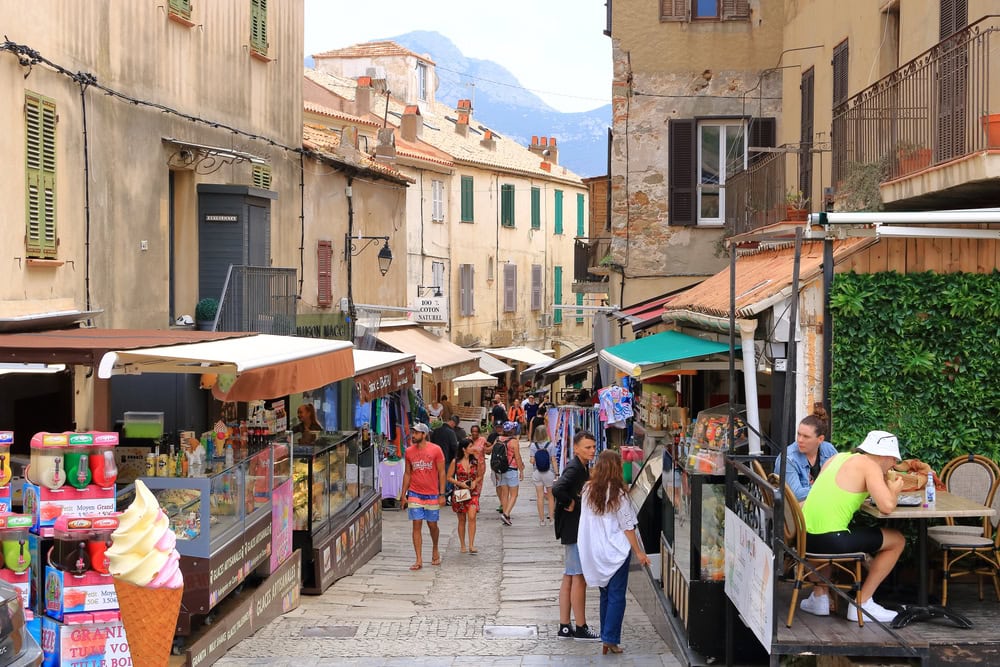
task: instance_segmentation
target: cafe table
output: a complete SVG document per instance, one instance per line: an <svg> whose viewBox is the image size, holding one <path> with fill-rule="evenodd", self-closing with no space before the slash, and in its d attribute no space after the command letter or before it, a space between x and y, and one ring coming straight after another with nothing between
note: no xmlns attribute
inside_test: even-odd
<svg viewBox="0 0 1000 667"><path fill-rule="evenodd" d="M883 513L874 505L869 502L862 503L862 511L880 519L895 519L916 520L918 540L917 540L919 575L917 605L906 605L891 623L892 628L901 628L912 622L940 618L944 618L963 628L972 628L972 622L964 616L943 606L930 604L928 600L928 589L929 579L927 550L928 546L928 521L933 519L994 516L995 509L942 490L937 490L936 501L932 507L925 506L923 502L923 492L900 494L901 501L904 497L918 498L921 503L910 506L899 504L890 514Z"/></svg>

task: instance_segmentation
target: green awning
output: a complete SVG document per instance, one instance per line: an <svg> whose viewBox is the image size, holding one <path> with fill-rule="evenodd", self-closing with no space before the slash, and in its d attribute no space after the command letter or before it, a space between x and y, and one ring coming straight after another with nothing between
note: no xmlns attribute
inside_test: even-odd
<svg viewBox="0 0 1000 667"><path fill-rule="evenodd" d="M649 377L674 370L680 370L679 362L707 357L717 354L728 354L729 346L718 342L699 338L674 331L667 331L633 341L606 348L600 351L600 358L631 377Z"/></svg>

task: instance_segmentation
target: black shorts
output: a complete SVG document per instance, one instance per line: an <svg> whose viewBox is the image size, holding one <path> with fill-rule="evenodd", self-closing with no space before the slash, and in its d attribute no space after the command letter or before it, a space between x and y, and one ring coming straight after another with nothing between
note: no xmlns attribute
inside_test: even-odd
<svg viewBox="0 0 1000 667"><path fill-rule="evenodd" d="M806 542L807 552L827 554L862 552L874 555L881 549L883 542L883 535L881 529L874 527L858 527L852 530L839 531L821 534L815 534L807 533Z"/></svg>

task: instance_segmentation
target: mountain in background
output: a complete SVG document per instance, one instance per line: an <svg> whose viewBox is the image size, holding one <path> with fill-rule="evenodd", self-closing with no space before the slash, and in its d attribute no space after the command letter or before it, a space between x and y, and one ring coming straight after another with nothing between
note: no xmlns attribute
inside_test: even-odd
<svg viewBox="0 0 1000 667"><path fill-rule="evenodd" d="M532 135L554 137L558 140L558 162L583 178L607 174L607 131L611 121L611 105L585 112L567 113L556 111L533 93L525 89L507 69L491 61L468 58L445 36L432 31L416 31L387 38L418 54L427 54L436 64L439 86L436 92L436 101L456 107L458 99L473 99L473 119L493 130L502 137L529 146ZM559 82L553 81L552 90L560 89ZM309 58L305 65L312 66Z"/></svg>

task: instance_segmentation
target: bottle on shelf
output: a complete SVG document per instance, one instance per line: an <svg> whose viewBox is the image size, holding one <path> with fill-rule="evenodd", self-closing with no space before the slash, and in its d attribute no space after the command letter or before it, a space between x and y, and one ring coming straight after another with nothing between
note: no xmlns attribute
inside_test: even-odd
<svg viewBox="0 0 1000 667"><path fill-rule="evenodd" d="M225 452L225 466L228 468L234 466L234 451L232 445L232 443L227 441L224 452Z"/></svg>

